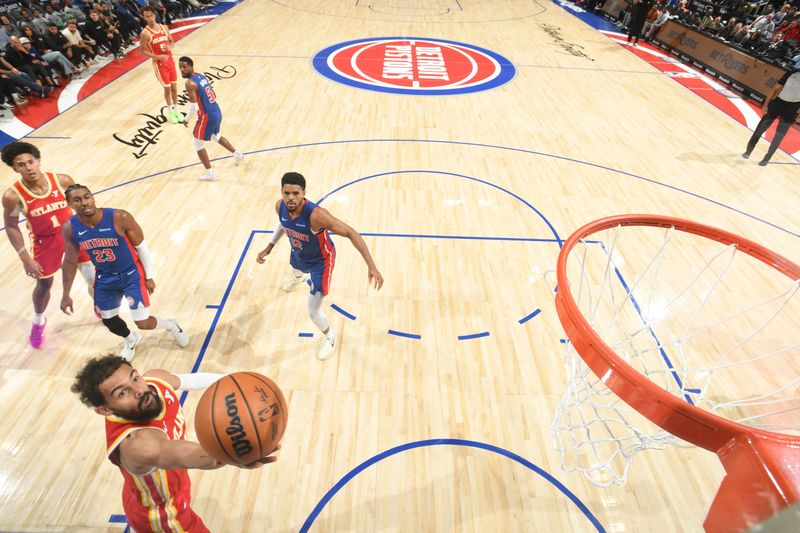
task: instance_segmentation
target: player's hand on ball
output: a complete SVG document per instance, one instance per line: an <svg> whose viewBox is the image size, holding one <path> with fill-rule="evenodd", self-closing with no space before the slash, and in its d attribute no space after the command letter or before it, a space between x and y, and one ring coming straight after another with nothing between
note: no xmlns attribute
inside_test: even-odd
<svg viewBox="0 0 800 533"><path fill-rule="evenodd" d="M63 295L61 302L60 307L63 312L68 315L71 315L73 311L73 301L69 295Z"/></svg>
<svg viewBox="0 0 800 533"><path fill-rule="evenodd" d="M278 460L277 456L271 455L280 450L281 446L279 443L276 448L265 457L247 465L241 465L240 468L247 469L254 469L259 468L267 464L272 463Z"/></svg>
<svg viewBox="0 0 800 533"><path fill-rule="evenodd" d="M148 292L148 294L153 294L154 291L156 286L155 281L152 279L147 279L145 282L145 286Z"/></svg>
<svg viewBox="0 0 800 533"><path fill-rule="evenodd" d="M379 271L374 267L370 267L368 274L369 284L378 290L382 287L384 281L382 276Z"/></svg>

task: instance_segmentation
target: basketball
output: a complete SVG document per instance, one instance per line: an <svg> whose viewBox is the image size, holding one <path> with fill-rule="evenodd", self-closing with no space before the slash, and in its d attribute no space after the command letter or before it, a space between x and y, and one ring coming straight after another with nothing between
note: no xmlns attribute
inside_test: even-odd
<svg viewBox="0 0 800 533"><path fill-rule="evenodd" d="M224 464L243 465L252 463L270 454L281 440L287 423L287 406L282 392L272 380L255 372L236 372L220 379L205 391L198 404L195 414L195 427L198 441L205 451Z"/></svg>

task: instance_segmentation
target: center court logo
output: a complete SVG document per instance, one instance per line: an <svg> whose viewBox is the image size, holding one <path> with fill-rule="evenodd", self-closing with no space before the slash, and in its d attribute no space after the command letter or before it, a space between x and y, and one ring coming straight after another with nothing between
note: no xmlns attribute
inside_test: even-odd
<svg viewBox="0 0 800 533"><path fill-rule="evenodd" d="M313 59L313 67L326 78L357 88L397 94L428 95L451 95L482 91L500 86L511 80L515 74L515 69L509 60L494 52L468 44L438 39L385 37L355 40L331 46L319 52Z"/></svg>

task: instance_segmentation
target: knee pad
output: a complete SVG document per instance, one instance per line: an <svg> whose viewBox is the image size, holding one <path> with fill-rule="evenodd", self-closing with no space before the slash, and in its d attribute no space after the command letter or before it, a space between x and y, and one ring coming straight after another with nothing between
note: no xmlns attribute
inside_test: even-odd
<svg viewBox="0 0 800 533"><path fill-rule="evenodd" d="M205 141L204 141L200 139L194 139L193 144L193 148L197 151L203 150Z"/></svg>
<svg viewBox="0 0 800 533"><path fill-rule="evenodd" d="M216 141L214 142L219 142L221 135L220 133L216 133L211 136L211 140Z"/></svg>
<svg viewBox="0 0 800 533"><path fill-rule="evenodd" d="M103 318L102 321L105 326L113 333L124 338L130 336L130 331L127 325L123 319L117 315L110 318Z"/></svg>

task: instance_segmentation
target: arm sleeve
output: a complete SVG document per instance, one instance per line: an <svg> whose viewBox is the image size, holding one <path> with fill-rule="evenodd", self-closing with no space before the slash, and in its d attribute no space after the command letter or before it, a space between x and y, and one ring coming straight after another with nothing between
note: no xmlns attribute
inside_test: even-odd
<svg viewBox="0 0 800 533"><path fill-rule="evenodd" d="M285 229L284 228L279 220L274 230L274 232L270 241L271 245L275 245L285 233Z"/></svg>
<svg viewBox="0 0 800 533"><path fill-rule="evenodd" d="M152 259L150 255L149 250L143 240L139 245L135 247L141 263L144 269L146 279L153 279L153 272Z"/></svg>
<svg viewBox="0 0 800 533"><path fill-rule="evenodd" d="M185 120L187 123L193 120L194 119L197 112L198 107L196 102L194 102L189 104L189 109L186 115Z"/></svg>
<svg viewBox="0 0 800 533"><path fill-rule="evenodd" d="M182 391L203 390L209 387L224 376L224 374L210 373L193 373L189 374L175 374L180 380L180 385L177 390Z"/></svg>

